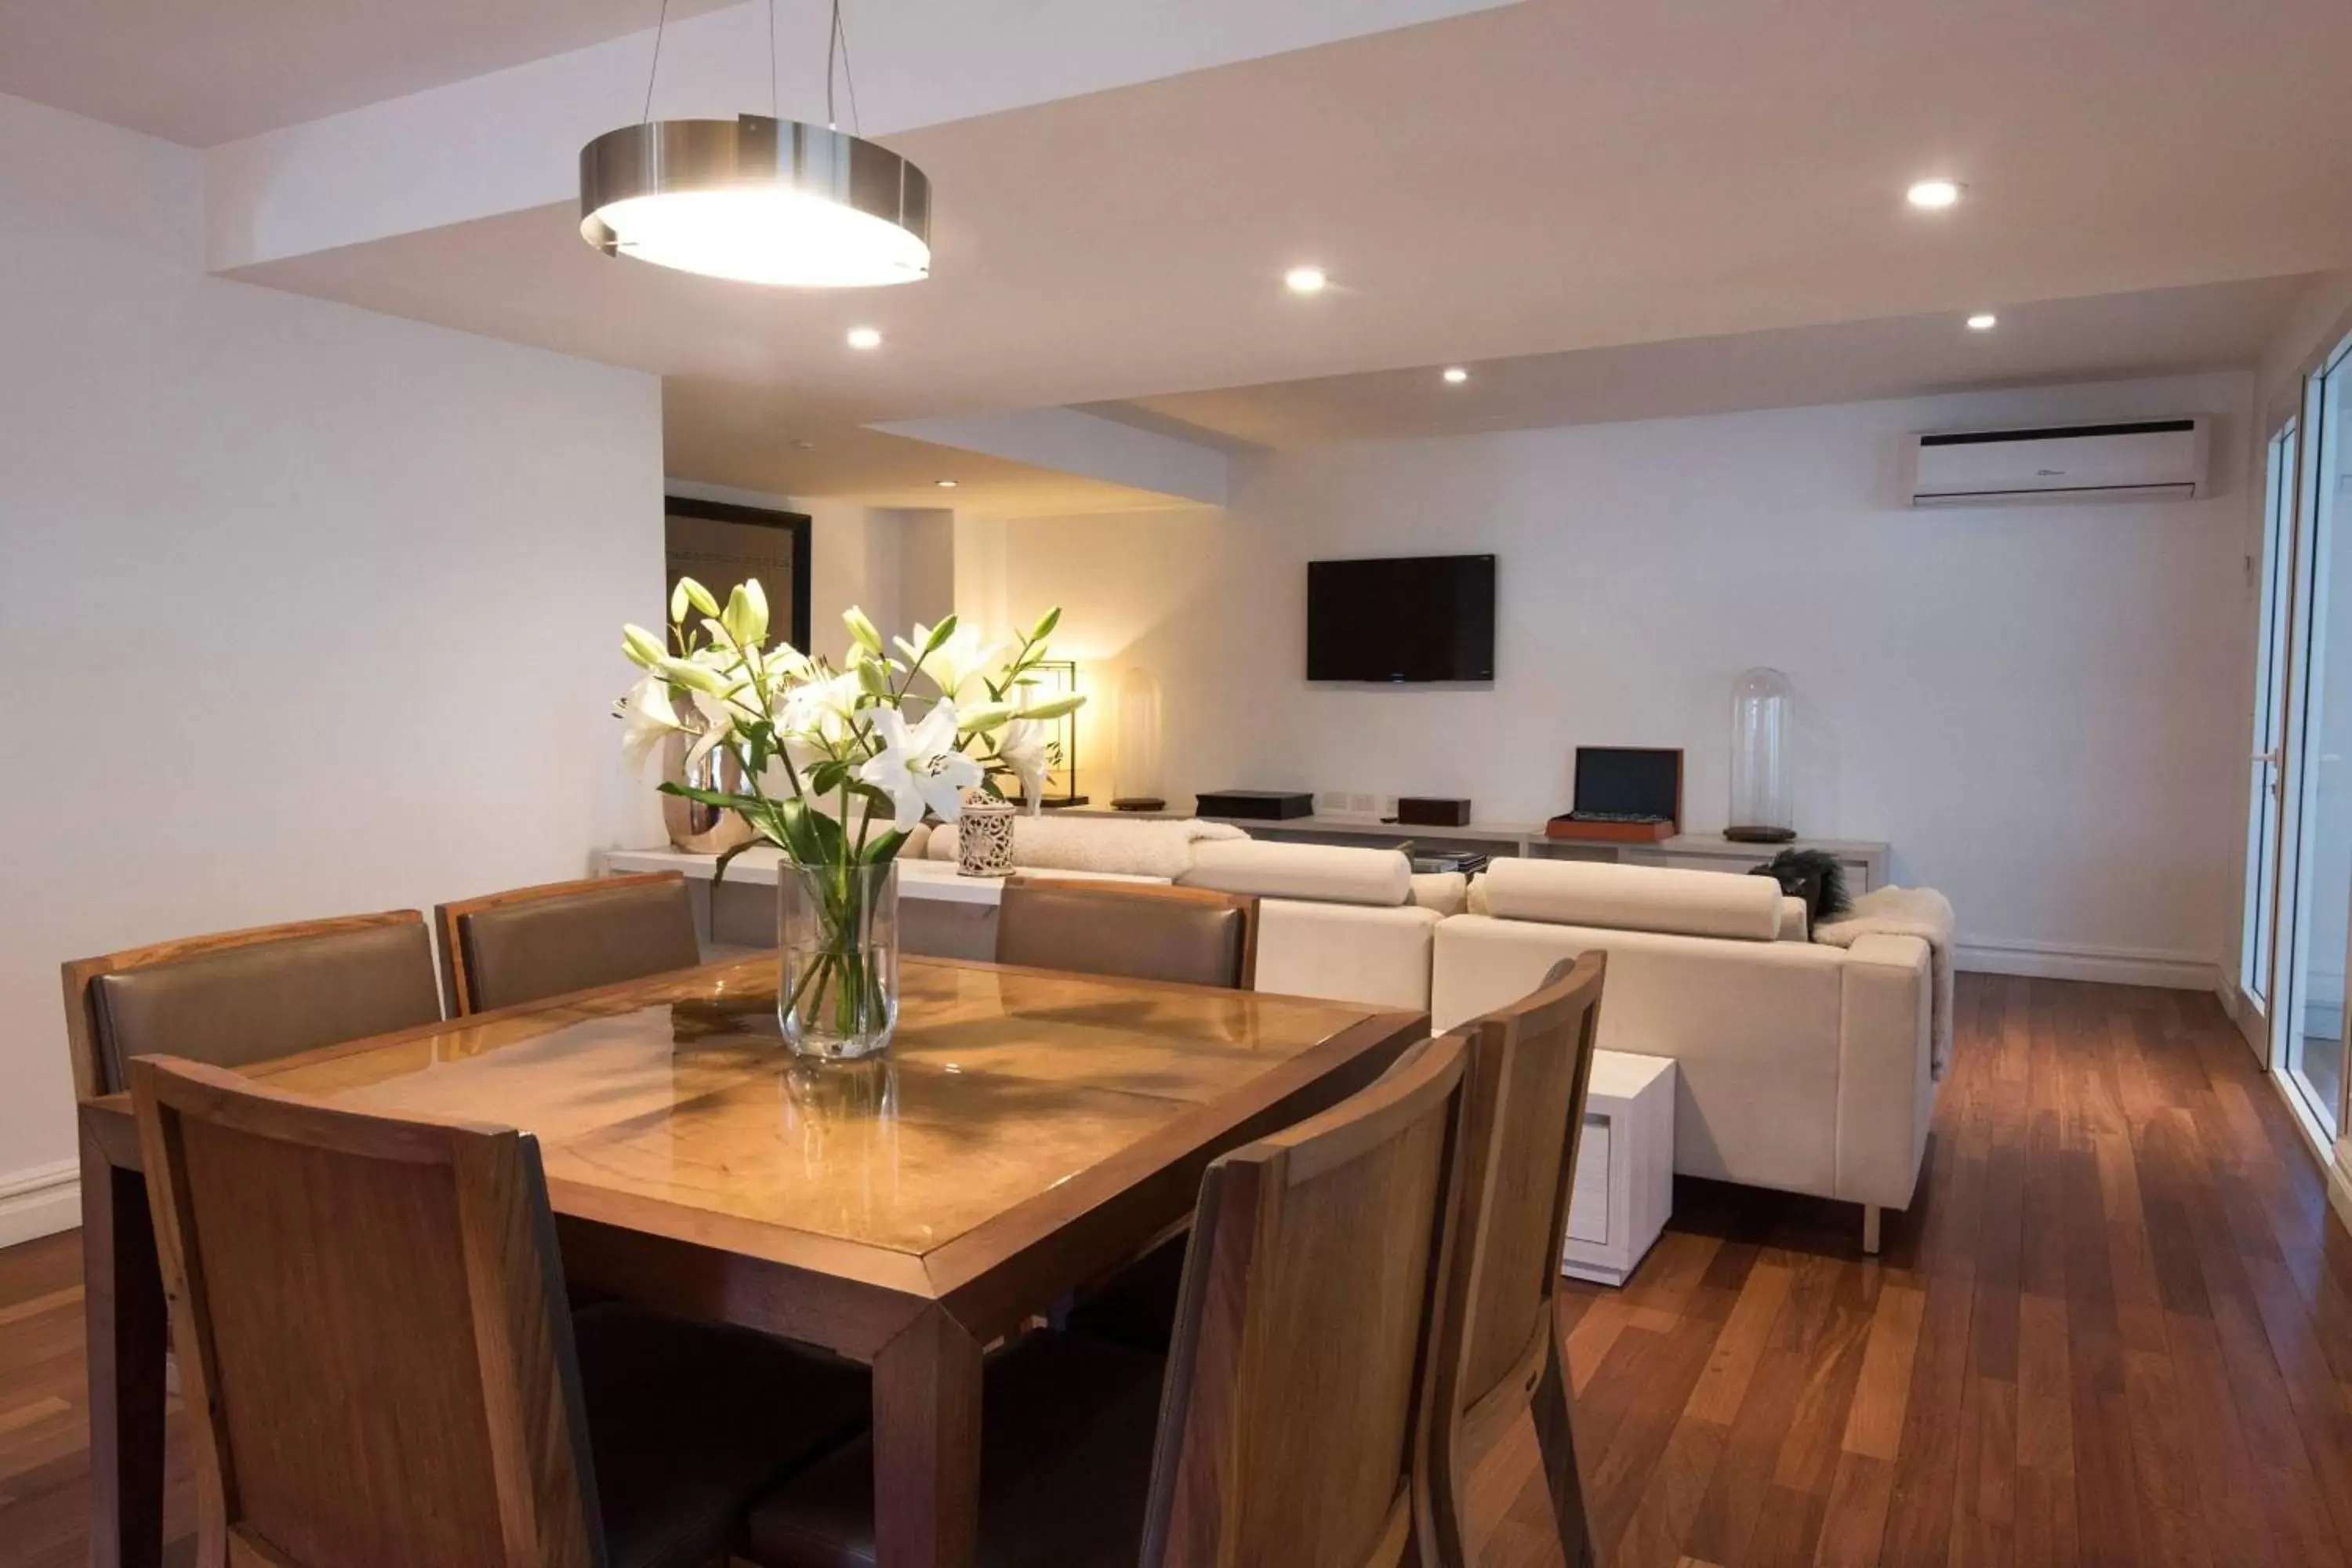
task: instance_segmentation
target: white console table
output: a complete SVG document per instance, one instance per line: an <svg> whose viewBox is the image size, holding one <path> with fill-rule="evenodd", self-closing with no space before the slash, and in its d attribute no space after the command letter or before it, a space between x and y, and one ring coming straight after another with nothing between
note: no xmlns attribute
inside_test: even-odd
<svg viewBox="0 0 2352 1568"><path fill-rule="evenodd" d="M672 848L599 851L594 859L598 875L674 870L685 875L700 936L706 943L722 947L774 947L777 940L776 887L780 851L763 846L745 851L730 863L724 880L713 885L716 855L688 853ZM904 952L938 957L992 960L995 954L995 916L1004 886L1002 879L961 877L953 862L902 858L898 860L900 941ZM1165 883L1166 879L1069 870L1051 873L1055 879Z"/></svg>

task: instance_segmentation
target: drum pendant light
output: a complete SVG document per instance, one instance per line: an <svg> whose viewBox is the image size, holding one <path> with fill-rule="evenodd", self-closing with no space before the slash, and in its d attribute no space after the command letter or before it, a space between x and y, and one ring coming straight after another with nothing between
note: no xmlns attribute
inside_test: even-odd
<svg viewBox="0 0 2352 1568"><path fill-rule="evenodd" d="M769 285L821 288L866 287L919 281L929 276L929 182L920 169L882 146L835 128L750 114L733 120L652 121L653 75L649 75L645 119L587 142L580 154L583 238L603 252L709 276ZM848 64L838 0L835 0L827 58L827 117L831 121L836 46L845 76ZM665 0L653 55L656 76L667 7ZM773 97L773 4L771 0L771 74Z"/></svg>

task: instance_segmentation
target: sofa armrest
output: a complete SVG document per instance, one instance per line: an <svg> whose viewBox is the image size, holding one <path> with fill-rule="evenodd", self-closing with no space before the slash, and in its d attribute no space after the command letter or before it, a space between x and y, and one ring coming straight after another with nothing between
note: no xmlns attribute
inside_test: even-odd
<svg viewBox="0 0 2352 1568"><path fill-rule="evenodd" d="M1837 1131L1837 1192L1849 1201L1900 1209L1908 1206L1916 1182L1934 1103L1930 1022L1932 988L1927 942L1912 935L1870 934L1858 938L1847 952L1843 982Z"/></svg>

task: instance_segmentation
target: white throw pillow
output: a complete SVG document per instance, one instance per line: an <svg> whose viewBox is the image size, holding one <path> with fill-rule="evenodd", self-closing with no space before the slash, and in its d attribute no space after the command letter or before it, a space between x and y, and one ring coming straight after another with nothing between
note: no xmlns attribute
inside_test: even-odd
<svg viewBox="0 0 2352 1568"><path fill-rule="evenodd" d="M1582 861L1514 858L1495 860L1473 889L1473 908L1503 919L1763 942L1776 941L1780 929L1782 893L1777 880L1764 877Z"/></svg>

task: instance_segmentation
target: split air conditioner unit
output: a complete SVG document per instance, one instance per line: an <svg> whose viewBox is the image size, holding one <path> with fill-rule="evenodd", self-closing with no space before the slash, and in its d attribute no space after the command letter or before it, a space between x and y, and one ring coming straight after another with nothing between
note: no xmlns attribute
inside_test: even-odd
<svg viewBox="0 0 2352 1568"><path fill-rule="evenodd" d="M2209 495L2210 419L2179 417L2090 425L1927 434L1908 437L1911 506L1983 506L2090 500L2190 500Z"/></svg>

